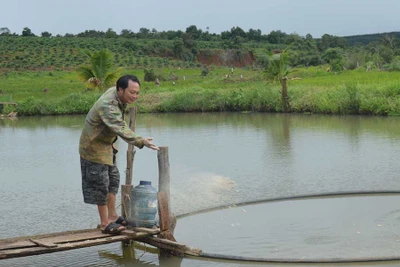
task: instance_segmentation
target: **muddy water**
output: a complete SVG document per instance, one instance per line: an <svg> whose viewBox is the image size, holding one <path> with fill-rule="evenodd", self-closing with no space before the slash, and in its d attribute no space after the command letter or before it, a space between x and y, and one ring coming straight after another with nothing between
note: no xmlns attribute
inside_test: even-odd
<svg viewBox="0 0 400 267"><path fill-rule="evenodd" d="M138 115L137 132L144 136L153 136L158 145L169 147L172 210L178 215L209 208L269 198L348 191L382 191L399 189L400 118L341 116L324 116L225 113L221 114L188 114ZM268 258L314 258L379 256L386 257L399 255L398 251L400 215L397 195L379 196L348 197L307 199L250 205L198 214L180 219L175 233L177 240L208 252ZM78 142L84 116L20 118L16 120L0 119L0 202L0 238L96 227L98 216L95 207L83 204L80 186L79 156L77 150ZM262 266L266 264L200 259L196 258L168 259L160 258L154 249L147 247L122 248L119 243L20 259L0 260L0 266ZM156 152L143 149L135 153L134 182L149 180L157 187L158 174ZM123 182L126 165L125 152L128 146L120 140L118 162ZM370 263L374 266L399 266L400 262ZM308 266L303 263L289 266ZM367 266L364 262L355 266Z"/></svg>

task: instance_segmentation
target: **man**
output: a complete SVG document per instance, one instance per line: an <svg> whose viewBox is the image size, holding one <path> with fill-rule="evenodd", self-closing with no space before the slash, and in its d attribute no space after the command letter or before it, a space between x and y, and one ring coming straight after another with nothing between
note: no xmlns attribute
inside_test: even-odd
<svg viewBox="0 0 400 267"><path fill-rule="evenodd" d="M152 143L152 137L145 138L141 137L131 130L124 120L124 112L127 105L133 103L138 99L140 90L140 82L136 76L130 75L126 75L119 78L115 88L111 88L106 91L93 106L86 117L84 127L80 139L79 149L81 165L83 198L85 203L97 205L101 223L100 227L103 233L114 234L120 233L130 222L124 218L120 217L116 211L116 196L119 187L120 177L118 169L116 165L116 159L115 155L117 151L113 145L119 136L127 142L141 148L145 146L154 150L160 150L157 146Z"/></svg>

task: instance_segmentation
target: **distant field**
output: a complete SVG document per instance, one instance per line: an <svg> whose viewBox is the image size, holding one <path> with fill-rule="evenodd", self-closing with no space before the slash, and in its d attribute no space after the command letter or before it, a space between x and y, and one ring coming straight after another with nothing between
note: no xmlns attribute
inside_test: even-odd
<svg viewBox="0 0 400 267"><path fill-rule="evenodd" d="M137 104L141 112L246 111L281 112L280 85L266 80L262 71L247 69L234 69L233 75L230 68L224 67L212 67L206 77L201 76L201 68L174 68L155 69L156 73L163 77L159 88L152 82L142 82L141 96ZM331 114L368 114L377 115L400 114L400 72L366 71L362 69L337 73L327 72L325 67L297 68L289 75L288 88L292 112L305 112ZM0 75L0 99L11 99L19 104L17 110L20 115L40 115L85 113L102 92L86 91L83 83L78 80L76 74L70 71L27 71L25 72L8 72ZM143 81L144 71L131 69L123 72L137 75ZM175 76L178 80L170 80L171 75Z"/></svg>

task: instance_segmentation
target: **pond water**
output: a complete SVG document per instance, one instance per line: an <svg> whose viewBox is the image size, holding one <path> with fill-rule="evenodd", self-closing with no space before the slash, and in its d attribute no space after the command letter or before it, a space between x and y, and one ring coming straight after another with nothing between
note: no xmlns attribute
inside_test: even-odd
<svg viewBox="0 0 400 267"><path fill-rule="evenodd" d="M205 114L138 114L136 126L138 135L155 137L155 144L169 147L172 210L177 216L215 207L231 206L231 208L214 210L185 217L178 220L175 236L179 242L202 249L207 252L252 257L301 259L330 258L383 257L400 256L400 207L398 194L318 198L262 203L236 207L232 204L267 199L312 194L357 191L375 191L400 190L398 156L400 152L400 118L384 117L333 116L249 113L209 113ZM15 120L0 119L0 227L0 238L91 228L99 224L96 206L84 204L82 198L78 143L85 116L61 116L57 117L22 117ZM240 262L200 258L168 259L158 256L157 251L149 246L122 247L118 242L113 244L18 259L0 260L0 266L277 266L277 264ZM140 180L149 180L156 188L158 181L157 152L144 149L136 151L133 179L136 186ZM121 174L121 184L125 182L126 154L127 144L118 140L118 164ZM400 262L369 263L373 266L400 266ZM310 266L306 264L290 264L290 266ZM359 262L356 266L367 266Z"/></svg>

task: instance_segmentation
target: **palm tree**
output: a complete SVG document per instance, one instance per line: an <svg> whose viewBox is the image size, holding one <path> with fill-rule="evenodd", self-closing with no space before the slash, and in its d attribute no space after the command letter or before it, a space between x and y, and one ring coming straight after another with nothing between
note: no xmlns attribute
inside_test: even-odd
<svg viewBox="0 0 400 267"><path fill-rule="evenodd" d="M274 55L271 53L268 54L269 58L269 64L265 71L267 78L271 80L278 81L281 83L282 89L281 91L283 107L285 112L289 111L290 107L288 94L287 89L287 76L290 72L289 63L289 57L288 50L291 45L289 45L279 54Z"/></svg>
<svg viewBox="0 0 400 267"><path fill-rule="evenodd" d="M114 61L114 56L108 49L104 49L96 52L84 51L83 52L90 60L90 65L83 65L78 67L76 71L80 79L86 84L88 88L103 90L107 88L114 83L120 74L121 68L116 68Z"/></svg>

